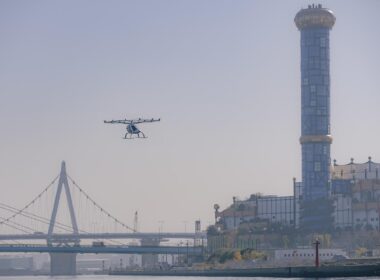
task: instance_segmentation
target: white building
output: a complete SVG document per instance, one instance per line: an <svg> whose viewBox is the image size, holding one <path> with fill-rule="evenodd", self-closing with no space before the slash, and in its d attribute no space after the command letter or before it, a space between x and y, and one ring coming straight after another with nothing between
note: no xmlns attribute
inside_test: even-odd
<svg viewBox="0 0 380 280"><path fill-rule="evenodd" d="M290 249L276 250L274 256L275 260L279 260L293 262L311 261L315 260L315 251L314 247L309 249ZM347 254L344 250L340 249L319 249L319 257L320 261L325 261L332 260L335 258L348 258Z"/></svg>
<svg viewBox="0 0 380 280"><path fill-rule="evenodd" d="M366 229L369 230L380 230L380 222L380 164L373 162L370 157L367 163L354 163L352 158L351 163L344 165L337 165L335 161L332 172L332 193L334 200L335 211L334 212L335 227L343 229L350 228L356 230Z"/></svg>

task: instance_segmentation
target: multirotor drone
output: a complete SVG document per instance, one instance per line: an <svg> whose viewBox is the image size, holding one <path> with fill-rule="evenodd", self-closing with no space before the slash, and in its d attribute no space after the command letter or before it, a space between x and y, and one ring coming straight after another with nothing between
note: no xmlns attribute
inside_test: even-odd
<svg viewBox="0 0 380 280"><path fill-rule="evenodd" d="M147 138L143 132L136 126L136 124L145 123L157 122L160 121L160 117L159 119L153 119L155 118L149 119L144 119L140 118L138 119L132 119L116 120L106 121L105 119L104 123L117 124L126 124L127 133L125 135L123 139L145 138Z"/></svg>

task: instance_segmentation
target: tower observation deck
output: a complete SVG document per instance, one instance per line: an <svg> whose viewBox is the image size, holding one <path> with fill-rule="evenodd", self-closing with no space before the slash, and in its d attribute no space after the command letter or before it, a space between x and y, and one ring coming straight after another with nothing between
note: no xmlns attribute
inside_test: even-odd
<svg viewBox="0 0 380 280"><path fill-rule="evenodd" d="M327 222L328 216L327 209L318 209L324 204L319 202L328 201L330 190L330 167L331 163L330 154L330 147L332 142L332 138L330 134L330 76L329 33L335 22L335 15L329 10L324 8L320 5L310 5L308 8L300 10L296 15L294 21L301 34L301 134L300 141L302 148L302 179L304 188L303 199L306 205L313 205L313 200L318 208L306 210L301 221L301 228L303 223L309 225L315 225Z"/></svg>

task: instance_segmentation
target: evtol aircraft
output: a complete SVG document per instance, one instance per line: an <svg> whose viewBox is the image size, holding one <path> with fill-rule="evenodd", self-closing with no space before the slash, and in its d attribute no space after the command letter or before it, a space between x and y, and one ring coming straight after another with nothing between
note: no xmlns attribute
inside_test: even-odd
<svg viewBox="0 0 380 280"><path fill-rule="evenodd" d="M137 119L132 119L116 120L112 120L108 121L104 120L104 123L113 124L123 124L127 125L126 128L127 131L123 139L146 138L147 138L143 132L136 126L136 124L145 123L149 123L156 122L160 121L160 118L156 119L153 118L149 119L145 119L139 118Z"/></svg>

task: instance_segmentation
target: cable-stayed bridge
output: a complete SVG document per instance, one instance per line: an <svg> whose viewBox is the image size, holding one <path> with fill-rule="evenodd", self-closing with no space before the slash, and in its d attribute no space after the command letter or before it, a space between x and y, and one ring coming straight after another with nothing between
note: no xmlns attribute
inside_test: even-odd
<svg viewBox="0 0 380 280"><path fill-rule="evenodd" d="M0 202L0 220L0 253L6 252L11 253L50 253L51 275L71 275L76 273L76 254L96 253L111 254L174 254L199 255L203 253L203 240L206 234L197 230L192 233L184 232L138 232L137 214L135 218L135 222L132 228L102 207L67 174L65 162L62 162L60 174L33 199L21 209ZM173 246L159 244L172 240L184 240L188 242ZM66 207L69 211L58 211L61 207ZM64 193L66 200L61 199Z"/></svg>

